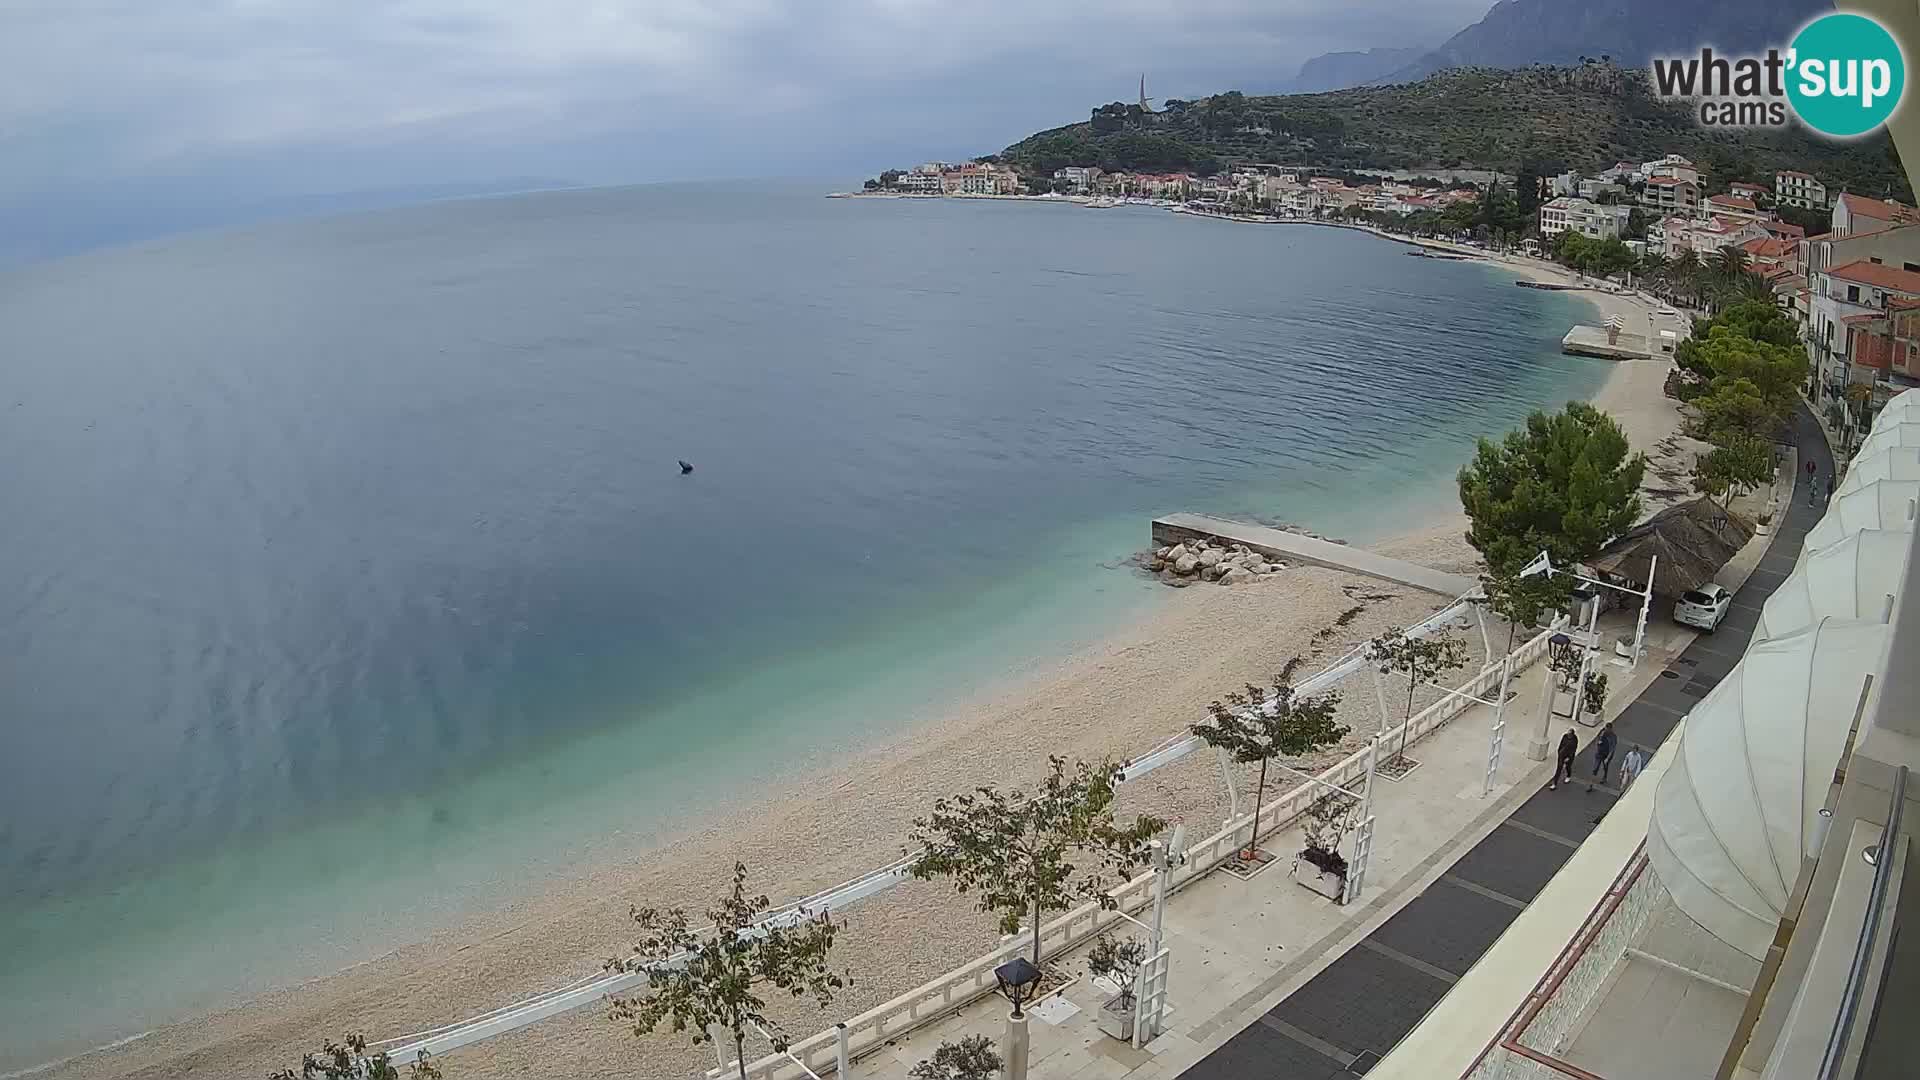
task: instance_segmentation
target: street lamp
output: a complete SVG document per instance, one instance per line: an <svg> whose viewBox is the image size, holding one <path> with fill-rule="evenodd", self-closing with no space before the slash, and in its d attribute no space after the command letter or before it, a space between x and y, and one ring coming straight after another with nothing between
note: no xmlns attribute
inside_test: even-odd
<svg viewBox="0 0 1920 1080"><path fill-rule="evenodd" d="M1042 977L1040 970L1023 956L1017 956L1011 960L995 968L994 972L999 991L1012 1005L1012 1018L1022 1018L1021 1005L1030 1000Z"/></svg>
<svg viewBox="0 0 1920 1080"><path fill-rule="evenodd" d="M1022 1004L1032 999L1041 981L1041 971L1023 956L1017 956L994 969L999 992L1011 1003L1013 1009L1008 1018L1005 1042L1005 1080L1026 1080L1029 1052L1029 1036L1027 1016L1022 1012Z"/></svg>
<svg viewBox="0 0 1920 1080"><path fill-rule="evenodd" d="M1636 670L1643 651L1653 595L1657 556L1650 558L1645 589L1637 590L1553 567L1548 553L1544 550L1522 568L1518 576L1525 577L1544 574L1550 578L1556 573L1565 574L1590 585L1605 587L1642 598L1628 670ZM1533 760L1546 760L1555 681L1549 673L1540 730L1537 737L1529 740L1528 757ZM1571 654L1559 652L1561 648L1572 649L1570 635L1556 634L1548 643L1556 659L1570 666ZM1596 630L1599 604L1596 599L1589 610L1586 642L1580 647L1589 651L1598 644ZM1588 655L1583 655L1579 680L1575 688L1574 714L1577 721L1584 692L1584 679Z"/></svg>

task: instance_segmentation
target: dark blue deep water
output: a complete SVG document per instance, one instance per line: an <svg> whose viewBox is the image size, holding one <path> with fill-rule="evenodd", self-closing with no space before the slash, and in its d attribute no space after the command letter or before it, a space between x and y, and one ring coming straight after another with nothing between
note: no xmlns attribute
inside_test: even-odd
<svg viewBox="0 0 1920 1080"><path fill-rule="evenodd" d="M1158 596L1117 562L1145 543L1149 516L1178 508L1256 515L1363 538L1442 506L1474 435L1504 431L1532 407L1590 393L1605 371L1556 352L1582 305L1477 265L1408 259L1398 245L1334 228L1240 226L1151 210L947 201L821 199L814 191L738 186L597 190L464 202L183 238L0 274L0 966L0 1071L358 960L502 895L478 884L566 870L591 854L612 818L641 835L671 830L730 769L763 769L898 728L915 705L994 676L1014 658L1084 639Z"/></svg>

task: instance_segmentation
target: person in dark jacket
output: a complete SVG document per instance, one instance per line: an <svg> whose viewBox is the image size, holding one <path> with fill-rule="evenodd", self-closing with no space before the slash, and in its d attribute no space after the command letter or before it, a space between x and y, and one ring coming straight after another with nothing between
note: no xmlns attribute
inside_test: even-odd
<svg viewBox="0 0 1920 1080"><path fill-rule="evenodd" d="M1609 779L1611 761L1617 745L1617 737L1613 729L1613 724L1609 722L1603 726L1595 741L1594 770L1593 774L1604 784ZM1590 782L1588 786L1589 791L1593 790L1594 785Z"/></svg>
<svg viewBox="0 0 1920 1080"><path fill-rule="evenodd" d="M1571 784L1578 746L1576 733L1571 729L1564 733L1557 747L1557 759L1554 777L1549 786L1549 790L1554 790L1563 778Z"/></svg>

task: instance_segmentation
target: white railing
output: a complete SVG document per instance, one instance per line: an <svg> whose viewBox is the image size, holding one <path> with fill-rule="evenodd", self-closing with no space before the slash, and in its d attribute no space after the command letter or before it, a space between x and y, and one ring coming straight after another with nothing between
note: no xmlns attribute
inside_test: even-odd
<svg viewBox="0 0 1920 1080"><path fill-rule="evenodd" d="M747 1065L747 1080L799 1080L802 1067L822 1076L836 1068L842 1025L845 1029L850 1059L856 1059L918 1027L943 1018L995 990L994 967L1033 947L1030 936L1019 936L987 954L850 1019L792 1044L786 1054L771 1054ZM1365 780L1368 750L1364 747L1319 773L1317 782L1301 782L1261 809L1262 838L1289 827L1319 795L1319 785L1330 784L1351 788ZM1254 814L1250 811L1230 820L1221 830L1188 846L1186 862L1170 874L1169 891L1177 890L1210 872L1246 845ZM1041 925L1042 956L1062 954L1123 920L1120 915L1092 901ZM1382 733L1383 742L1393 740L1405 729L1408 745L1436 731L1475 703L1455 692ZM1121 911L1136 911L1151 902L1153 874L1148 871L1109 892ZM1502 665L1492 662L1458 689L1465 694L1481 698L1498 692ZM1546 653L1554 628L1539 633L1514 652L1514 672L1526 670ZM735 1075L731 1061L723 1075Z"/></svg>

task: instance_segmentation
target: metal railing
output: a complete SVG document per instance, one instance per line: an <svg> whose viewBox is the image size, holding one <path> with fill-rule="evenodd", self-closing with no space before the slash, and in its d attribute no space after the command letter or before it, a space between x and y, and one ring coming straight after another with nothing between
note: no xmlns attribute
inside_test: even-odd
<svg viewBox="0 0 1920 1080"><path fill-rule="evenodd" d="M1879 843L1869 850L1875 852L1874 873L1863 922L1833 1028L1826 1046L1819 1073L1820 1080L1839 1080L1862 998L1870 985L1883 986L1892 953L1892 942L1888 946L1878 977L1870 980L1868 970L1878 935L1896 861L1896 846L1905 843L1901 830L1909 769L1902 764L1895 771L1888 815Z"/></svg>

